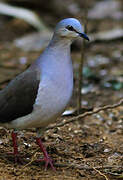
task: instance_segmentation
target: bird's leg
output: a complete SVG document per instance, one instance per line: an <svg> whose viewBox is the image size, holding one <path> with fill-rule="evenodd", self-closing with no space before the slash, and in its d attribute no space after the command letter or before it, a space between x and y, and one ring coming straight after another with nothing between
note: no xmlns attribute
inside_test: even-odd
<svg viewBox="0 0 123 180"><path fill-rule="evenodd" d="M19 160L20 162L20 159L18 155L19 155L17 141L17 131L15 129L14 132L13 130L11 134L13 143L14 152L13 152L16 164Z"/></svg>
<svg viewBox="0 0 123 180"><path fill-rule="evenodd" d="M40 131L41 131L41 129L39 130L38 128L38 134L36 140L36 141L44 155L44 158L42 159L38 159L38 161L45 161L45 169L46 171L49 163L51 167L55 172L55 169L53 165L52 160L49 156L44 146L43 145L43 144L39 135L40 134L41 135Z"/></svg>

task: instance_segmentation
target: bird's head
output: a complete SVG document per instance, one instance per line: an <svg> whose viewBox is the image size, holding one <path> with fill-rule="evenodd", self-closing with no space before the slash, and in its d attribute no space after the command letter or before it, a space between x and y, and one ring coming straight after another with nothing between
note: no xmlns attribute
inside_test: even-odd
<svg viewBox="0 0 123 180"><path fill-rule="evenodd" d="M59 36L59 37L72 40L77 37L79 36L89 41L89 39L87 35L83 32L83 30L82 26L78 20L74 18L66 18L68 19L64 19L59 22L56 26L55 31L55 35Z"/></svg>

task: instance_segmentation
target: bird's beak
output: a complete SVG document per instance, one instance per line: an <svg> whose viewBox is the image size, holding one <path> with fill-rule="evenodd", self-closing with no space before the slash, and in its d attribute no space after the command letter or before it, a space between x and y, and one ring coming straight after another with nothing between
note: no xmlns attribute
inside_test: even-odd
<svg viewBox="0 0 123 180"><path fill-rule="evenodd" d="M79 36L89 41L89 37L84 33L79 33Z"/></svg>

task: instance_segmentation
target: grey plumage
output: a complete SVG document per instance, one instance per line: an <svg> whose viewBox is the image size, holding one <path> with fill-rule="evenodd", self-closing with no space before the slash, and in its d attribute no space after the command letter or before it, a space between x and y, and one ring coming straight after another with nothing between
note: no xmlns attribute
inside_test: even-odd
<svg viewBox="0 0 123 180"><path fill-rule="evenodd" d="M82 27L79 21L73 18L69 18L63 20L58 23L55 29L53 37L48 46L41 55L26 71L19 75L13 80L9 83L7 87L0 91L0 126L7 128L21 129L34 128L38 128L38 131L36 141L44 155L44 159L39 160L41 161L45 161L45 170L49 163L54 171L55 170L52 161L42 143L40 137L45 128L48 124L53 122L60 116L67 106L72 95L73 85L73 72L72 63L70 55L70 46L72 42L75 38L79 36L89 40L89 38L83 32ZM17 132L12 131L12 136L14 151L15 161L19 161L18 157L17 138Z"/></svg>
<svg viewBox="0 0 123 180"><path fill-rule="evenodd" d="M15 119L26 115L32 112L34 103L37 96L38 89L40 80L37 78L39 77L38 74L39 73L36 69L32 70L29 69L16 77L14 80L12 80L4 90L0 91L0 123L4 123L9 122Z"/></svg>
<svg viewBox="0 0 123 180"><path fill-rule="evenodd" d="M82 27L79 21L73 18L69 18L63 20L58 23L55 29L53 37L48 46L41 55L26 71L19 75L13 80L9 83L7 87L0 91L0 125L9 128L13 128L24 129L33 127L37 128L42 127L40 128L46 127L50 123L54 121L65 109L68 104L72 94L73 86L73 72L72 63L70 55L70 46L72 42L76 37L80 36L88 40L89 40L87 36L83 33Z"/></svg>

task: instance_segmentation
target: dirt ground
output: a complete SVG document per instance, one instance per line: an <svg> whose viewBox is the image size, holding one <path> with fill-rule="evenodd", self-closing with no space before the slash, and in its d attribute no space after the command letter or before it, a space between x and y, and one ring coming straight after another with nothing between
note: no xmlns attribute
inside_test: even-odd
<svg viewBox="0 0 123 180"><path fill-rule="evenodd" d="M123 150L123 144L122 119L121 121L123 109L121 106L112 110L108 110L89 117L84 118L82 121L77 122L68 124L62 127L56 128L52 130L48 130L45 134L43 140L48 152L52 158L54 162L54 166L56 167L56 172L53 172L51 168L44 172L44 164L35 161L38 157L42 155L39 149L35 143L35 138L36 134L34 130L31 130L19 132L18 138L19 150L23 160L23 164L15 164L14 161L13 156L8 154L8 152L12 151L12 142L10 132L2 128L0 130L0 179L40 179L81 179L88 180L86 179L98 180L109 179L113 180L119 178L117 179L122 179L123 162L123 158L122 154ZM102 117L99 121L98 116Z"/></svg>
<svg viewBox="0 0 123 180"><path fill-rule="evenodd" d="M36 134L34 129L25 131L25 130L18 133L18 142L20 154L24 164L15 164L13 156L7 153L13 151L10 131L0 127L0 180L24 180L22 179L37 180L39 179L44 180L48 179L53 180L66 179L73 180L79 179L86 180L110 180L123 179L123 106L119 106L119 107L97 113L74 122L67 124L63 126L46 131L42 139L52 159L57 172L53 172L50 166L47 171L44 171L44 164L35 161L38 157L43 156L36 144L35 141ZM88 47L88 52L86 56L91 58L97 55L106 56L109 61L98 65L92 68L92 72L95 72L96 75L89 77L84 77L85 87L91 83L93 87L93 91L86 92L83 96L83 107L92 109L96 107L117 103L123 96L122 88L105 87L105 81L109 83L111 77L118 77L115 80L117 83L122 73L123 62L121 56L117 56L112 52L117 52L121 53L122 49L122 41L115 41L108 43L98 43ZM25 52L11 45L11 39L13 32L10 28L6 33L6 38L3 37L0 43L0 89L4 88L10 80L25 69L35 59L39 56L40 52ZM70 104L71 107L75 107L76 97L76 87L75 85L74 95ZM72 56L75 60L80 58L80 52L73 52ZM60 122L75 116L73 115L69 116L59 118ZM106 74L104 77L100 75L101 70L106 70ZM20 63L23 57L27 60L27 64ZM75 80L76 85L76 66L74 64ZM86 65L88 65L89 59L87 59ZM7 41L7 36L9 40L9 44ZM4 33L4 29L0 34Z"/></svg>

